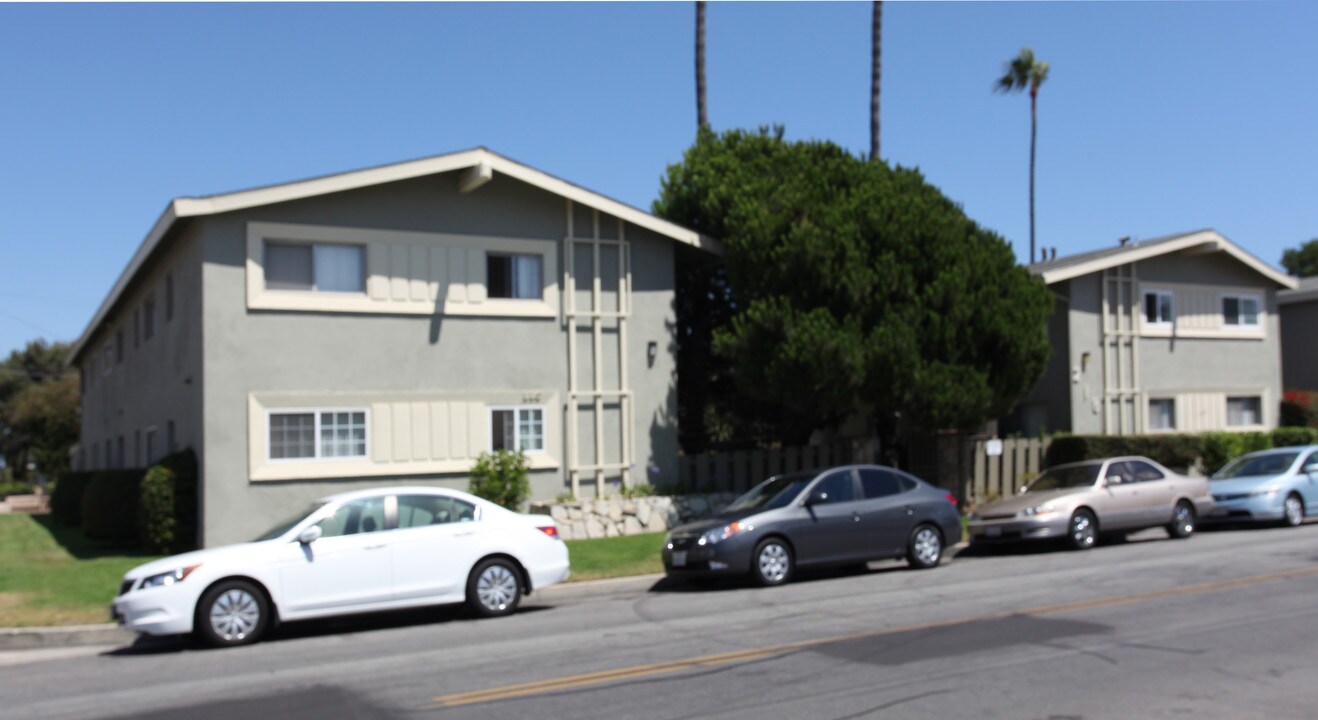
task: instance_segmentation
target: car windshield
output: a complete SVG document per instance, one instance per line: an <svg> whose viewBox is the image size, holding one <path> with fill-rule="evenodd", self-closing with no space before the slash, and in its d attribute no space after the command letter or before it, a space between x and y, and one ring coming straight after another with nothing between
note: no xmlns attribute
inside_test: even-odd
<svg viewBox="0 0 1318 720"><path fill-rule="evenodd" d="M1254 456L1246 456L1235 459L1212 476L1211 480L1224 480L1245 477L1276 475L1287 471L1299 455L1298 451Z"/></svg>
<svg viewBox="0 0 1318 720"><path fill-rule="evenodd" d="M283 535L287 532L294 526L324 505L323 501L320 503L314 503L299 513L279 523L266 532L254 539L253 542L260 542L275 539Z"/></svg>
<svg viewBox="0 0 1318 720"><path fill-rule="evenodd" d="M816 475L812 473L793 473L772 478L756 486L724 508L723 512L736 512L750 510L764 510L784 507L792 502Z"/></svg>
<svg viewBox="0 0 1318 720"><path fill-rule="evenodd" d="M1093 485L1097 478L1102 463L1091 463L1093 464L1074 465L1051 468L1039 476L1026 487L1026 492L1034 492L1081 487Z"/></svg>

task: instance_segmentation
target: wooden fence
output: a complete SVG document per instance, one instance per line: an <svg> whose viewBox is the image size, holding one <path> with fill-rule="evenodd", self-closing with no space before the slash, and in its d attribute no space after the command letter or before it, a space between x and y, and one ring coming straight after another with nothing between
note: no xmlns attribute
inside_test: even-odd
<svg viewBox="0 0 1318 720"><path fill-rule="evenodd" d="M989 440L975 440L973 447L973 476L965 499L966 503L980 503L1016 494L1022 485L1042 470L1045 455L1051 439L1001 439L1001 455L988 455Z"/></svg>
<svg viewBox="0 0 1318 720"><path fill-rule="evenodd" d="M778 474L802 470L821 469L838 465L873 461L874 449L867 443L847 441L824 445L732 451L684 456L679 457L679 481L684 491L705 493L716 492L742 493L765 479Z"/></svg>

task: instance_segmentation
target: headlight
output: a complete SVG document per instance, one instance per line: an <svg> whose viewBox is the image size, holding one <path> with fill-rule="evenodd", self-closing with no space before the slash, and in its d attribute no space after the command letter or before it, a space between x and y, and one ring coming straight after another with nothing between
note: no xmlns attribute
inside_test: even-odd
<svg viewBox="0 0 1318 720"><path fill-rule="evenodd" d="M163 586L169 586L182 581L196 569L201 565L193 565L150 576L144 579L141 585L141 589Z"/></svg>
<svg viewBox="0 0 1318 720"><path fill-rule="evenodd" d="M1047 514L1054 512L1055 508L1050 504L1045 503L1045 504L1033 507L1030 507L1018 512L1018 516L1023 517L1030 517Z"/></svg>
<svg viewBox="0 0 1318 720"><path fill-rule="evenodd" d="M709 530L702 534L698 542L699 545L711 545L716 544L736 535L752 530L753 526L744 523L734 522L727 525Z"/></svg>
<svg viewBox="0 0 1318 720"><path fill-rule="evenodd" d="M1267 487L1249 492L1250 497L1263 496L1270 496L1275 495L1280 492L1280 488L1276 486Z"/></svg>

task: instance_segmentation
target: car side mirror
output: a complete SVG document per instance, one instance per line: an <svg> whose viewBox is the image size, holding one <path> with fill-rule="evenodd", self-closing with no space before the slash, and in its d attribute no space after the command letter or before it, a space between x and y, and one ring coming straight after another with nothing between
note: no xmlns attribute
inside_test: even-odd
<svg viewBox="0 0 1318 720"><path fill-rule="evenodd" d="M1304 466L1302 471L1307 474L1313 474L1318 473L1318 462L1314 462Z"/></svg>
<svg viewBox="0 0 1318 720"><path fill-rule="evenodd" d="M808 497L806 501L806 506L811 506L825 504L828 502L828 494L823 491L813 491Z"/></svg>
<svg viewBox="0 0 1318 720"><path fill-rule="evenodd" d="M322 528L318 525L313 525L306 528L300 532L296 539L301 544L306 545L311 543L318 539L322 536Z"/></svg>
<svg viewBox="0 0 1318 720"><path fill-rule="evenodd" d="M1110 475L1103 479L1103 487L1106 487L1123 484L1123 478L1119 475Z"/></svg>

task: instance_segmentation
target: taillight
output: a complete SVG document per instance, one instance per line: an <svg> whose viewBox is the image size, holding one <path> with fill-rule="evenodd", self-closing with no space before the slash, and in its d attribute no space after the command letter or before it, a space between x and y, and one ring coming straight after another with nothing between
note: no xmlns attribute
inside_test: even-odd
<svg viewBox="0 0 1318 720"><path fill-rule="evenodd" d="M955 506L957 506L958 502L956 496L951 493L947 493L944 498Z"/></svg>
<svg viewBox="0 0 1318 720"><path fill-rule="evenodd" d="M560 537L556 526L552 525L547 526L538 526L537 529L538 529L549 537L557 539Z"/></svg>

